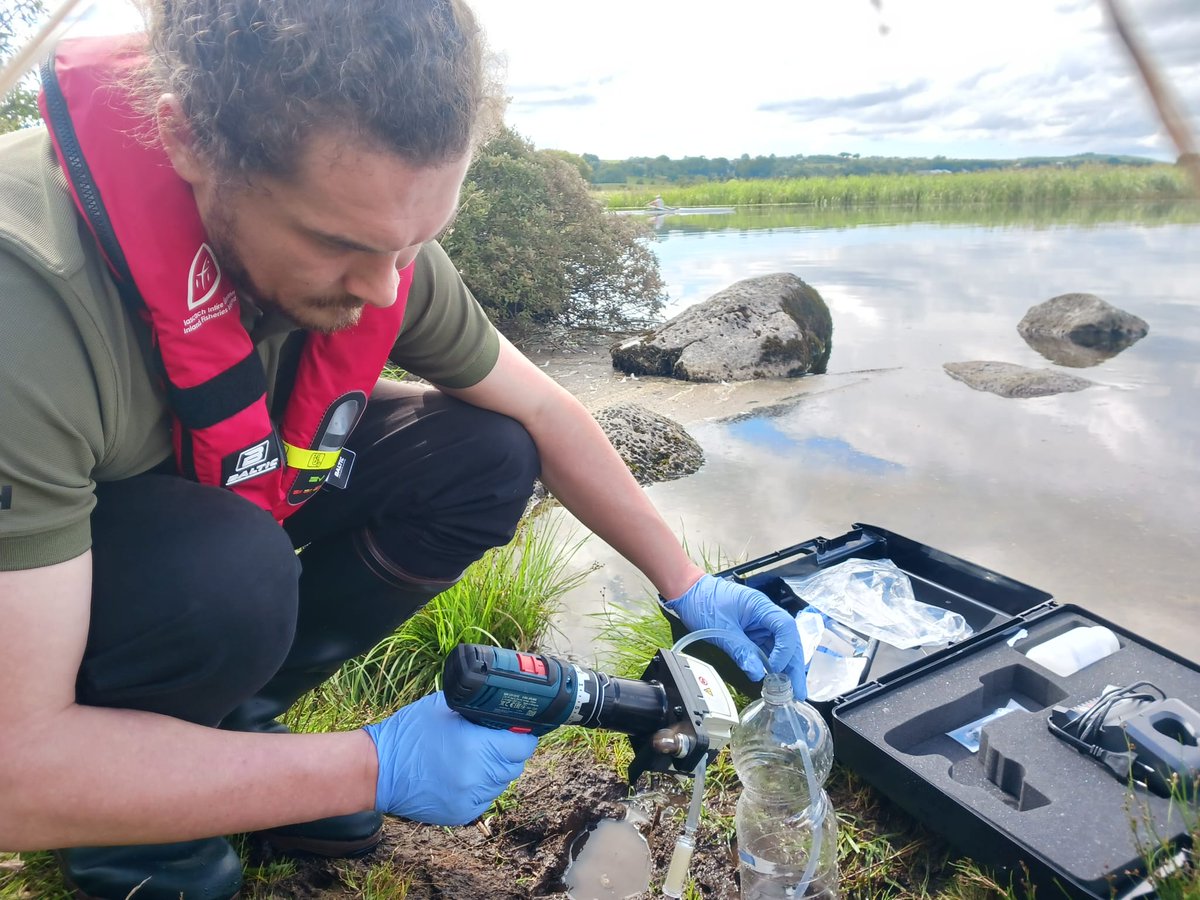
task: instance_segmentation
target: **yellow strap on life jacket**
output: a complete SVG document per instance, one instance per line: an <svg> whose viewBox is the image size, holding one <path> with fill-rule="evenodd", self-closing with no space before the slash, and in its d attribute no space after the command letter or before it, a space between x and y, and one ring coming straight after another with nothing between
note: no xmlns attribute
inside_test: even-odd
<svg viewBox="0 0 1200 900"><path fill-rule="evenodd" d="M325 451L313 450L295 446L281 441L284 448L287 466L296 469L318 471L328 471L333 469L336 464L340 454L341 450Z"/></svg>

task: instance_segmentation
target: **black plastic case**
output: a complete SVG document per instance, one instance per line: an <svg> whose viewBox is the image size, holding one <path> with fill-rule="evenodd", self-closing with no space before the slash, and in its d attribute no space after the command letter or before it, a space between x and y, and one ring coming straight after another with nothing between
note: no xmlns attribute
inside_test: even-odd
<svg viewBox="0 0 1200 900"><path fill-rule="evenodd" d="M1076 704L1097 697L1106 687L1148 680L1195 709L1200 709L1200 666L1074 605L1058 605L1048 594L987 569L882 528L859 523L837 539L816 538L719 573L761 590L793 614L803 606L781 579L802 576L852 558L889 559L909 575L917 600L961 613L974 630L970 638L932 651L900 651L883 644L873 656L859 687L820 707L831 723L837 758L968 856L1029 879L1049 896L1092 898L1146 896L1145 852L1166 843L1186 853L1189 830L1179 807L1139 786L1132 787L1049 732L1046 720L1052 706ZM1026 657L1024 651L1078 625L1105 625L1118 635L1120 650L1063 678ZM987 723L974 754L946 734L1015 699L1023 708ZM757 689L719 650L700 642L685 651L712 662L732 685L753 697ZM678 618L667 612L677 638L687 632ZM1190 822L1200 815L1193 801Z"/></svg>

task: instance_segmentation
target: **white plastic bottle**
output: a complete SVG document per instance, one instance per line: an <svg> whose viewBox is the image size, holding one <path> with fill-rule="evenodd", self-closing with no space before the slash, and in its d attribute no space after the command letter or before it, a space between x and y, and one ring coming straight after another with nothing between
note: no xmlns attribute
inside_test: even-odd
<svg viewBox="0 0 1200 900"><path fill-rule="evenodd" d="M818 712L809 704L794 700L790 680L784 675L769 672L763 682L761 699L747 706L732 734L731 749L734 765L742 785L735 818L739 855L742 900L799 900L803 898L838 899L836 818L823 785L832 767L833 753L831 734Z"/></svg>
<svg viewBox="0 0 1200 900"><path fill-rule="evenodd" d="M1119 639L1113 631L1106 627L1097 625L1077 627L1033 647L1026 652L1026 656L1060 676L1066 677L1074 674L1089 665L1114 653L1120 649Z"/></svg>

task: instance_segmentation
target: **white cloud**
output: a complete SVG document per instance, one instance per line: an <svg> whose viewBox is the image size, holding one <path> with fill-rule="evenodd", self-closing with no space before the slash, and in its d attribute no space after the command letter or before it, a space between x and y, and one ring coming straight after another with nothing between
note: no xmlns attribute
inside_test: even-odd
<svg viewBox="0 0 1200 900"><path fill-rule="evenodd" d="M1096 0L1012 0L1008 3L974 4L951 0L865 0L748 0L732 6L705 0L611 0L604 4L571 0L473 0L493 48L505 58L510 122L538 145L605 157L782 155L848 152L891 155L1007 156L1085 152L1136 153L1175 158L1123 49L1109 29ZM1193 0L1143 0L1124 5L1185 106L1200 120L1200 4ZM115 31L138 22L126 0L95 0L87 29Z"/></svg>
<svg viewBox="0 0 1200 900"><path fill-rule="evenodd" d="M509 59L512 102L509 120L536 143L613 158L635 155L722 155L850 152L979 156L1085 152L1133 152L1173 157L1128 62L1095 2L1066 2L1053 6L1034 0L985 5L936 0L882 3L878 12L870 2L746 2L733 7L669 0L652 3L613 0L602 7L566 0L513 3L503 0L477 0L475 6L494 43ZM1200 6L1190 0L1152 0L1134 9L1150 46L1185 100L1200 109ZM588 83L592 88L572 106L537 106L529 101L522 84Z"/></svg>

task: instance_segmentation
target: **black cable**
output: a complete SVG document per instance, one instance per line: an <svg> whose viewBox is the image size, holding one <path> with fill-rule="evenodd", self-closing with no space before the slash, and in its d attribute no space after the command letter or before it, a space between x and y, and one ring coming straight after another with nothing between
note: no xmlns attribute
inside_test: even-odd
<svg viewBox="0 0 1200 900"><path fill-rule="evenodd" d="M1112 688L1103 692L1088 710L1075 721L1067 726L1082 740L1088 743L1094 743L1109 714L1118 703L1125 701L1145 701L1150 702L1166 699L1165 693L1158 687L1147 681L1142 681L1120 688ZM1137 690L1144 687L1151 689L1154 693Z"/></svg>
<svg viewBox="0 0 1200 900"><path fill-rule="evenodd" d="M1099 744L1100 733L1109 715L1119 702L1153 702L1166 699L1165 691L1148 681L1140 681L1123 687L1108 688L1082 713L1074 720L1058 725L1053 720L1053 711L1047 722L1050 731L1083 754L1092 757L1109 769L1120 779L1127 779L1146 766L1137 761L1136 755L1131 749L1124 752L1107 749Z"/></svg>

